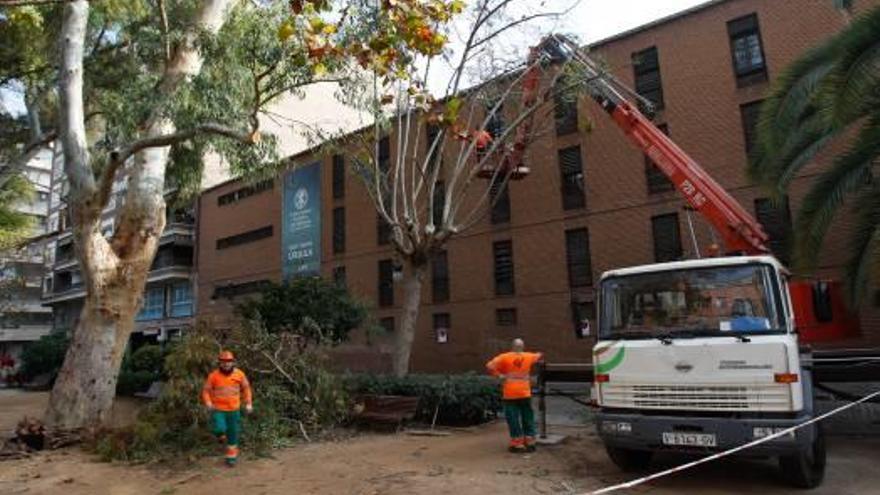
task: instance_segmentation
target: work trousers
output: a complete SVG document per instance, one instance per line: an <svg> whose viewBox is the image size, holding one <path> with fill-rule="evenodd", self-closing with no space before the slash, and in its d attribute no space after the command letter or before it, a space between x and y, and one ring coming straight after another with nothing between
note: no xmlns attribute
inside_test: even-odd
<svg viewBox="0 0 880 495"><path fill-rule="evenodd" d="M535 437L536 433L534 414L531 404L531 398L522 398L524 399L503 400L504 410L505 417L509 428L510 436L512 440L524 440L524 437Z"/></svg>
<svg viewBox="0 0 880 495"><path fill-rule="evenodd" d="M241 417L241 410L227 411L220 411L216 410L212 412L213 426L213 433L217 436L226 435L228 446L238 446Z"/></svg>

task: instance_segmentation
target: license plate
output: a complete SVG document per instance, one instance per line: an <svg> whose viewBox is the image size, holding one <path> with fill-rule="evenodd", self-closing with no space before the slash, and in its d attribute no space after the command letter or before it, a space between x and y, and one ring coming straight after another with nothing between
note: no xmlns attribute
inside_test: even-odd
<svg viewBox="0 0 880 495"><path fill-rule="evenodd" d="M716 436L712 434L682 433L674 432L664 432L662 435L662 442L666 445L700 447L716 447Z"/></svg>

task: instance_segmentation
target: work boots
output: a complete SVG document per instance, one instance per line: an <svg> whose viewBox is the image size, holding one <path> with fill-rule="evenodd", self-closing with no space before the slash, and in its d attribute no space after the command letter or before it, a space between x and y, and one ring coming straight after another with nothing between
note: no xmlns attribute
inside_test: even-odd
<svg viewBox="0 0 880 495"><path fill-rule="evenodd" d="M225 459L226 464L231 467L236 464L239 453L239 449L235 446L228 446L226 450Z"/></svg>
<svg viewBox="0 0 880 495"><path fill-rule="evenodd" d="M524 441L524 445L527 452L535 452L536 450L536 445L535 438L530 436L526 436Z"/></svg>
<svg viewBox="0 0 880 495"><path fill-rule="evenodd" d="M510 441L508 450L512 453L524 453L528 451L525 444L525 440L522 438L514 438L510 440Z"/></svg>

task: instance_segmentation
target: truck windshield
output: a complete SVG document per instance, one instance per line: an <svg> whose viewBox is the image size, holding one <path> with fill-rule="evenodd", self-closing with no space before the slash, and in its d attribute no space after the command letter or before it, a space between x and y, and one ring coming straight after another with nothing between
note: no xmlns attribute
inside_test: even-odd
<svg viewBox="0 0 880 495"><path fill-rule="evenodd" d="M717 335L771 333L783 331L777 297L779 289L772 267L760 264L724 266L654 272L606 278L601 285L602 306L600 328L600 338L671 338Z"/></svg>

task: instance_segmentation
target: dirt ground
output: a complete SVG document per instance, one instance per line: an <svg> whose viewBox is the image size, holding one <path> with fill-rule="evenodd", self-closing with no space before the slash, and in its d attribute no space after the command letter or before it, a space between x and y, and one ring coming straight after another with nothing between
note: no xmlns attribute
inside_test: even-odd
<svg viewBox="0 0 880 495"><path fill-rule="evenodd" d="M516 455L505 452L505 426L500 421L479 428L452 431L448 437L420 437L403 434L366 434L344 441L307 444L279 451L270 459L246 458L233 470L222 466L218 458L201 461L182 471L170 471L151 466L131 466L98 462L75 448L40 454L30 459L0 462L0 494L124 495L135 494L165 495L172 494L212 495L241 493L250 495L329 494L385 495L410 494L525 494L582 493L630 479L611 465L591 427L552 427L552 432L569 436L562 445L541 448L536 454ZM787 488L780 480L772 461L725 460L621 493L649 493L661 495L682 493L705 494L747 493L752 494L791 494L804 492ZM880 450L880 434L857 437L831 436L829 468L825 484L809 494L880 494L880 475L875 466ZM45 394L29 394L0 391L0 429L7 431L23 413L37 413L45 402ZM663 459L652 467L656 469L680 463L682 459Z"/></svg>

